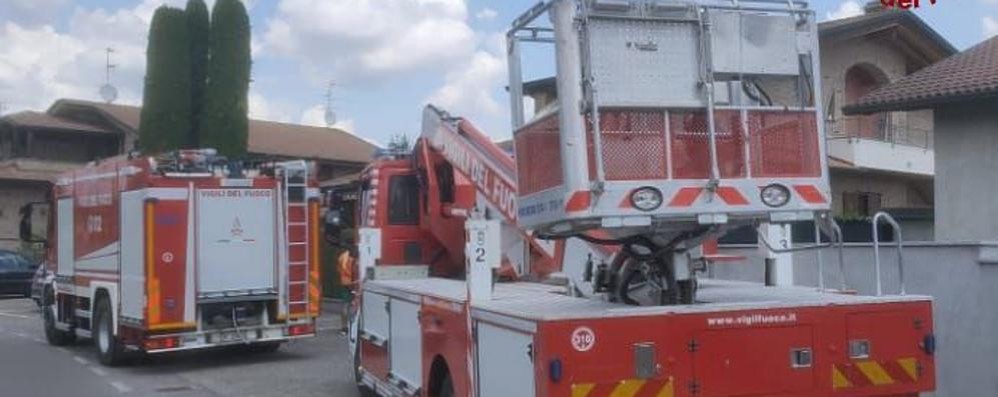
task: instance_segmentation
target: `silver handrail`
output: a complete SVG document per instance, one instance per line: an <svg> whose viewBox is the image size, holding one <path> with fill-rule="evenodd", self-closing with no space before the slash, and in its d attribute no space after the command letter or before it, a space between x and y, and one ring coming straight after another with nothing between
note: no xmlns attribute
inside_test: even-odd
<svg viewBox="0 0 998 397"><path fill-rule="evenodd" d="M826 230L832 239L831 243L836 246L838 254L839 271L841 279L841 284L840 291L846 291L847 285L845 276L844 253L844 237L841 228L835 220L826 214L819 218L816 218L814 222L815 228L815 238L816 254L818 277L818 287L820 292L825 290L823 267L823 261L821 249L821 240L822 224L819 220L824 222L826 227L831 230Z"/></svg>
<svg viewBox="0 0 998 397"><path fill-rule="evenodd" d="M879 222L882 218L889 223L893 229L898 252L898 265L900 289L900 295L906 295L904 276L903 247L902 233L900 226L891 215L882 211L876 213L872 221L874 254L875 258L876 286L877 296L883 296L880 261L880 245L878 229Z"/></svg>

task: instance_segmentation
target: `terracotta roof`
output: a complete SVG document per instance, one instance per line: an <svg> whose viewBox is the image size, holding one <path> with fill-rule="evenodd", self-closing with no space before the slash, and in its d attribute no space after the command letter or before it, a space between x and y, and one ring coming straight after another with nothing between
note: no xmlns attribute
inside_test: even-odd
<svg viewBox="0 0 998 397"><path fill-rule="evenodd" d="M937 105L965 100L998 96L998 36L965 51L905 77L893 83L875 90L863 97L856 103L842 109L848 114L932 108Z"/></svg>
<svg viewBox="0 0 998 397"><path fill-rule="evenodd" d="M32 111L24 111L12 114L0 118L0 123L7 123L21 127L31 127L38 128L55 129L73 132L108 133L114 133L102 128L57 117L44 113Z"/></svg>
<svg viewBox="0 0 998 397"><path fill-rule="evenodd" d="M348 132L339 129L257 120L250 120L248 149L251 153L349 162L366 163L372 159L376 146ZM83 107L97 110L112 121L116 121L133 133L138 133L141 115L141 107L70 99L60 99L49 109L49 113L58 113L62 107Z"/></svg>

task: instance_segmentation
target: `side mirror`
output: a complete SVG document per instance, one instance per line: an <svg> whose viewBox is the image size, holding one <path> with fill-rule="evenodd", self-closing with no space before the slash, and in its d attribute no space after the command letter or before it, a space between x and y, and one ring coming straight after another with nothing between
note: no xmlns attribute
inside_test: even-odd
<svg viewBox="0 0 998 397"><path fill-rule="evenodd" d="M341 211L335 208L331 208L327 210L324 219L324 227L326 240L332 245L339 246L342 242L340 238L343 222Z"/></svg>
<svg viewBox="0 0 998 397"><path fill-rule="evenodd" d="M22 241L32 243L45 243L47 240L49 223L50 209L49 203L41 202L29 203L21 207L20 212L21 217L19 227L19 236Z"/></svg>

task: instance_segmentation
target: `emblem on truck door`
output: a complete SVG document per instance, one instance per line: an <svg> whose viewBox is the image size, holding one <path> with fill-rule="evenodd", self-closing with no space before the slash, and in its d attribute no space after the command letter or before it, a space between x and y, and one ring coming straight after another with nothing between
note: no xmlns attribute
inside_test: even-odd
<svg viewBox="0 0 998 397"><path fill-rule="evenodd" d="M235 217L232 226L230 230L232 237L242 237L243 232L240 221L238 217Z"/></svg>
<svg viewBox="0 0 998 397"><path fill-rule="evenodd" d="M571 336L571 342L572 346L576 351L583 352L591 350L595 344L596 340L595 334L591 328L582 326L575 329Z"/></svg>

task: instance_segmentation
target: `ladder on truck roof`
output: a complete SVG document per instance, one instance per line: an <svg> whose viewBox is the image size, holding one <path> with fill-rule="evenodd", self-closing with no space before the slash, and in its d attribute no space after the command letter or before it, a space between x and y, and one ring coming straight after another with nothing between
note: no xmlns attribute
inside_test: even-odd
<svg viewBox="0 0 998 397"><path fill-rule="evenodd" d="M285 226L284 231L287 253L287 267L284 292L285 304L285 311L289 319L306 317L309 311L310 301L309 285L310 265L309 256L312 251L308 236L311 229L307 198L308 167L304 159L279 163L277 166L281 173L283 193Z"/></svg>

